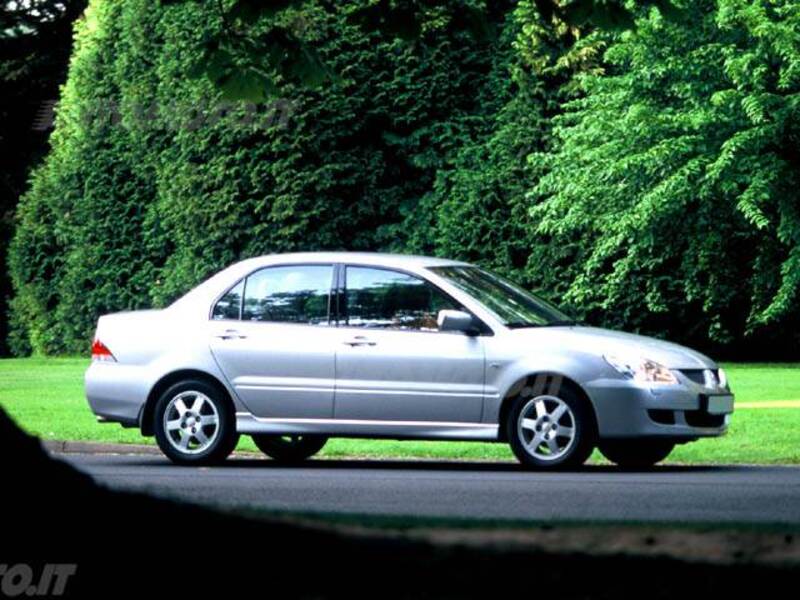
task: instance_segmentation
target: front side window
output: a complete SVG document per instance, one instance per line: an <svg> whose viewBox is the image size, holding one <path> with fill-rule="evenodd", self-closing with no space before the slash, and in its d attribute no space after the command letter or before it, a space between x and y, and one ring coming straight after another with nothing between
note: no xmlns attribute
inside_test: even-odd
<svg viewBox="0 0 800 600"><path fill-rule="evenodd" d="M472 297L497 316L507 327L516 328L565 325L577 323L550 303L526 291L519 286L492 273L473 266L447 266L445 267L433 267L429 269Z"/></svg>
<svg viewBox="0 0 800 600"><path fill-rule="evenodd" d="M362 267L346 267L346 307L344 319L346 325L358 327L426 331L438 331L437 320L439 311L444 309L461 310L460 306L428 282L416 277L392 270Z"/></svg>
<svg viewBox="0 0 800 600"><path fill-rule="evenodd" d="M246 321L275 322L317 325L329 325L329 302L333 273L333 267L329 265L294 265L292 266L271 267L260 270L246 278L244 288L244 300L242 310L242 319Z"/></svg>

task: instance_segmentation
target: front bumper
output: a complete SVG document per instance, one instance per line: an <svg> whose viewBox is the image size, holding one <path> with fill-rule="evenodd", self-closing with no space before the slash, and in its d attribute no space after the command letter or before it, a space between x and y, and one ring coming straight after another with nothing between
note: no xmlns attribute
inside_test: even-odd
<svg viewBox="0 0 800 600"><path fill-rule="evenodd" d="M733 409L733 396L728 390L720 388L709 389L684 379L677 385L652 386L622 379L603 379L592 382L586 387L594 405L598 421L599 434L601 438L658 437L687 441L703 437L713 437L723 435L727 431Z"/></svg>

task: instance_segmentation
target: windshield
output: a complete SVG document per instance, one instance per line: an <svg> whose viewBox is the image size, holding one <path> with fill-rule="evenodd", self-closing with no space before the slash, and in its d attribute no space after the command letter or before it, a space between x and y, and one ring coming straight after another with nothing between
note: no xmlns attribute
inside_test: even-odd
<svg viewBox="0 0 800 600"><path fill-rule="evenodd" d="M493 313L508 327L514 328L561 325L572 325L577 323L550 303L526 291L517 285L494 274L477 267L467 266L449 266L445 267L431 267L429 270L442 277L458 288L467 293Z"/></svg>

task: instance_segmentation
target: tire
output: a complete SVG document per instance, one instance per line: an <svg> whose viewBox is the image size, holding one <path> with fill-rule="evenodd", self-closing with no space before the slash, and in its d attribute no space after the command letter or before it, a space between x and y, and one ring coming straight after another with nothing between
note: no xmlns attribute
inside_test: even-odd
<svg viewBox="0 0 800 600"><path fill-rule="evenodd" d="M579 467L586 461L593 451L596 437L596 427L592 409L585 400L569 388L563 387L555 394L546 394L534 397L522 395L515 399L505 424L507 436L512 450L522 465L530 469L547 470L554 470ZM541 436L539 444L534 446L537 434ZM566 430L571 430L571 434L566 436ZM559 435L563 431L565 435Z"/></svg>
<svg viewBox="0 0 800 600"><path fill-rule="evenodd" d="M665 459L675 447L675 442L660 440L606 440L599 443L599 451L610 461L622 468L626 469L649 468Z"/></svg>
<svg viewBox="0 0 800 600"><path fill-rule="evenodd" d="M175 464L193 466L217 464L225 460L235 448L239 438L235 423L235 416L229 399L225 393L216 386L206 381L198 379L188 379L170 386L160 397L155 407L153 424L156 440L162 452Z"/></svg>
<svg viewBox="0 0 800 600"><path fill-rule="evenodd" d="M315 435L275 435L260 434L252 436L253 441L262 452L276 461L289 464L301 462L309 458L321 450L327 442L327 437Z"/></svg>

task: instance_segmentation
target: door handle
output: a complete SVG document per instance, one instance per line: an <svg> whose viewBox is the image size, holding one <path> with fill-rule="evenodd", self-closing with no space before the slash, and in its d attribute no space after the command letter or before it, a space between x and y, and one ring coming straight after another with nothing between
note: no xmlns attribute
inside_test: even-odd
<svg viewBox="0 0 800 600"><path fill-rule="evenodd" d="M232 329L228 329L221 333L213 335L216 337L225 340L246 339L248 336L244 335L237 331Z"/></svg>
<svg viewBox="0 0 800 600"><path fill-rule="evenodd" d="M365 346L375 346L376 342L370 340L365 336L356 336L348 340L344 341L343 344L348 345L352 347Z"/></svg>

